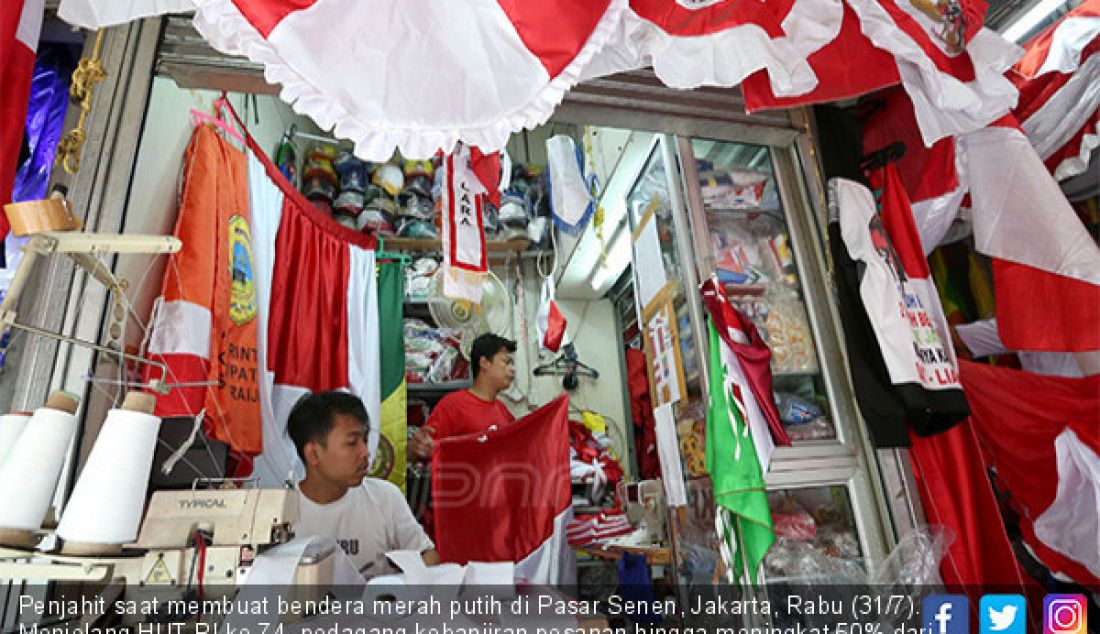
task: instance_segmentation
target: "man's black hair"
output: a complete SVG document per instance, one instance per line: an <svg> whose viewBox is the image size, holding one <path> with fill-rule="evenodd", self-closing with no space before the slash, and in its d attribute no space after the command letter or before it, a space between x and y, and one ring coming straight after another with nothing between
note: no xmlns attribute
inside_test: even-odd
<svg viewBox="0 0 1100 634"><path fill-rule="evenodd" d="M473 378L476 379L480 370L480 359L487 358L491 361L494 356L499 352L505 350L510 353L514 353L517 349L515 341L490 333L478 336L473 342L470 355L470 359Z"/></svg>
<svg viewBox="0 0 1100 634"><path fill-rule="evenodd" d="M338 391L324 391L303 396L294 406L288 417L287 428L288 434L292 440L301 459L305 464L304 448L309 441L316 441L323 445L335 424L334 414L350 415L364 425L370 424L368 414L363 403L358 397L346 392Z"/></svg>

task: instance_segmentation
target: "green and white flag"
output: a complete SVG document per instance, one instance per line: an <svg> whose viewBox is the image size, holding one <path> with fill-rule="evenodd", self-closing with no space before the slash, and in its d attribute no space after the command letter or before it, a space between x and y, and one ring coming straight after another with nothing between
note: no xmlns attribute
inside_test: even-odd
<svg viewBox="0 0 1100 634"><path fill-rule="evenodd" d="M735 355L722 340L712 324L708 322L710 362L709 402L706 431L706 467L711 476L716 504L716 527L721 543L721 552L731 584L742 574L743 562L747 561L751 580L755 585L760 564L775 540L774 528L766 495L763 475L750 429L745 420L745 406L740 387L731 378L730 363L737 363Z"/></svg>

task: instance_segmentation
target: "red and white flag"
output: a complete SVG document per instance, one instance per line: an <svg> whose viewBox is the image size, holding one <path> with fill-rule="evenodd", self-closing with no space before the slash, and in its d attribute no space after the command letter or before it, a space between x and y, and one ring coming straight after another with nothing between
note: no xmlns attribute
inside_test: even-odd
<svg viewBox="0 0 1100 634"><path fill-rule="evenodd" d="M7 0L0 9L0 206L11 201L17 164L25 128L29 95L44 9L44 0ZM6 236L10 228L7 216L0 211L0 241Z"/></svg>
<svg viewBox="0 0 1100 634"><path fill-rule="evenodd" d="M442 196L444 263L442 267L443 285L443 294L448 297L467 300L476 303L481 301L482 283L488 269L488 262L484 224L483 207L488 191L475 171L472 162L471 148L459 143L454 153L446 155L443 166L444 174Z"/></svg>
<svg viewBox="0 0 1100 634"><path fill-rule="evenodd" d="M1009 76L1020 91L1020 98L1014 112L1021 126L1055 178L1060 181L1083 173L1088 167L1093 150L1100 147L1100 0L1087 0L1065 15L1058 23L1027 43L1025 55L1013 68Z"/></svg>
<svg viewBox="0 0 1100 634"><path fill-rule="evenodd" d="M515 562L517 580L543 584L571 583L575 574L575 556L567 541L567 528L572 518L569 460L568 396L564 395L512 424L488 433L454 437L440 441L432 461L432 486L436 527L436 546L442 561L464 564L468 562Z"/></svg>
<svg viewBox="0 0 1100 634"><path fill-rule="evenodd" d="M1007 127L992 127L967 134L959 140L964 144L970 190L975 248L992 258L999 333L1004 344L1011 350L1083 351L1100 349L1100 250L1029 142L1019 130Z"/></svg>
<svg viewBox="0 0 1100 634"><path fill-rule="evenodd" d="M540 293L540 302L536 322L540 346L555 353L564 345L571 342L566 329L567 322L555 299L555 288L553 276L545 276L543 281Z"/></svg>
<svg viewBox="0 0 1100 634"><path fill-rule="evenodd" d="M263 453L255 460L255 471L265 486L279 486L292 470L304 475L296 450L286 432L286 420L294 404L306 393L328 390L346 390L362 399L369 417L368 443L373 456L380 436L381 422L380 350L374 239L342 226L316 208L293 187L250 137L249 173L250 198L255 249L255 271L260 334L258 344L260 390L263 413Z"/></svg>
<svg viewBox="0 0 1100 634"><path fill-rule="evenodd" d="M1026 546L1056 575L1089 586L1100 585L1100 475L1100 375L1078 378L1046 376L965 361L960 362L961 379L972 408L971 422L981 439L987 466L994 470L996 482L1009 492L1020 519L1020 527Z"/></svg>

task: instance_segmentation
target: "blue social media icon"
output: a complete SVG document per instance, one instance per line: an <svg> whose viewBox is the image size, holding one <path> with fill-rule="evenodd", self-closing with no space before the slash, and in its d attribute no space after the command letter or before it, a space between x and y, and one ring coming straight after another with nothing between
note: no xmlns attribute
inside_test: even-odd
<svg viewBox="0 0 1100 634"><path fill-rule="evenodd" d="M923 634L969 634L969 609L967 597L960 595L930 595L923 600L922 618Z"/></svg>
<svg viewBox="0 0 1100 634"><path fill-rule="evenodd" d="M981 634L1026 634L1026 601L1022 595L1014 594L1005 594L1001 595L984 595L980 602L979 620Z"/></svg>

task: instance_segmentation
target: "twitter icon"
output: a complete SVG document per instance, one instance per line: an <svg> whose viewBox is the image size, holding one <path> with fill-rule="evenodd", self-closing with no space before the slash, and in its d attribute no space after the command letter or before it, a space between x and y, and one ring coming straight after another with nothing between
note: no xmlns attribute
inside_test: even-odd
<svg viewBox="0 0 1100 634"><path fill-rule="evenodd" d="M1026 603L1023 595L1009 594L1002 595L986 595L981 598L980 605L980 634L1026 634Z"/></svg>

